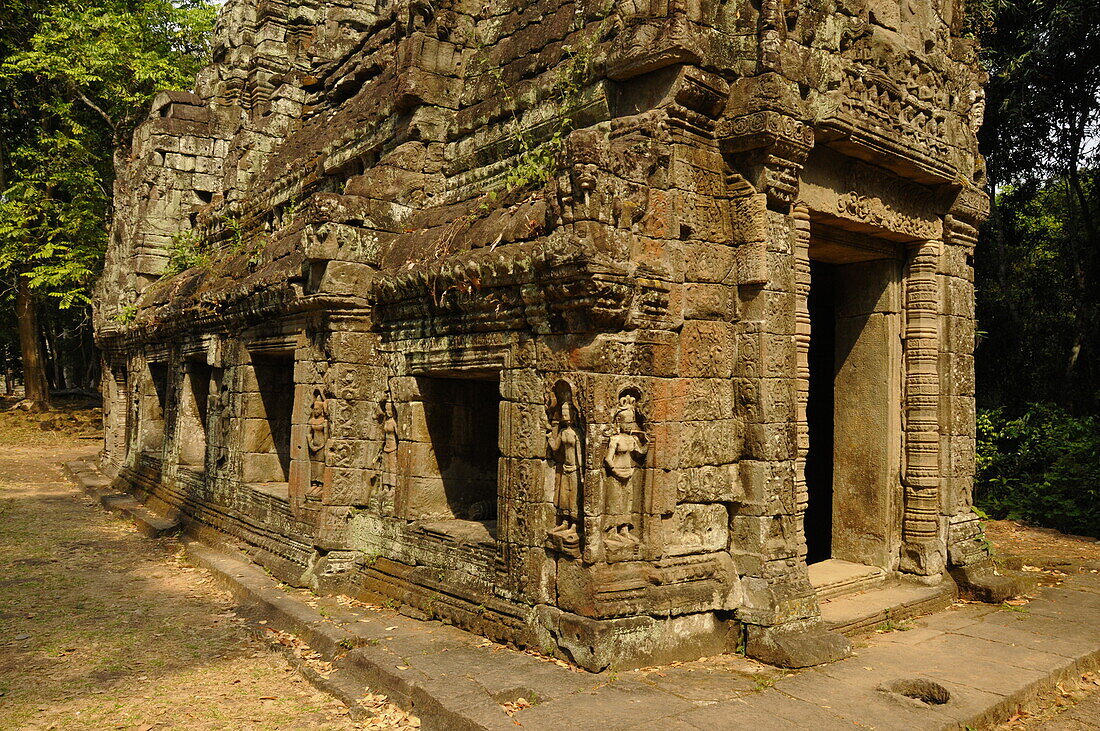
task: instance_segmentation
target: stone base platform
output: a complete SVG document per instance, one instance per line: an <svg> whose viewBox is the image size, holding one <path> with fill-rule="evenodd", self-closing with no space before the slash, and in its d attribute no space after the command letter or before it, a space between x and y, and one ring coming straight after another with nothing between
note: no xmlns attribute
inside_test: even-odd
<svg viewBox="0 0 1100 731"><path fill-rule="evenodd" d="M130 519L140 532L152 538L156 538L176 533L183 529L180 521L174 518L162 516L141 503L132 494L114 489L110 480L99 471L94 457L87 457L66 463L63 469L89 496L96 500L106 509L122 514Z"/></svg>
<svg viewBox="0 0 1100 731"><path fill-rule="evenodd" d="M878 587L886 582L886 573L883 569L855 563L839 559L830 559L812 564L808 568L808 579L815 589L819 600L826 600L856 592L864 591Z"/></svg>
<svg viewBox="0 0 1100 731"><path fill-rule="evenodd" d="M854 725L885 729L974 729L994 723L1062 681L1100 666L1100 573L1071 575L1060 587L1039 590L1035 599L1022 608L959 603L932 616L888 625L858 643L852 657L824 666L798 671L782 670L733 654L666 666L594 675L530 653L519 652L439 622L410 618L391 608L367 606L338 597L305 597L287 590L232 546L184 540L191 560L210 571L240 602L240 612L255 619L258 632L273 629L294 633L334 665L334 673L309 679L348 703L354 716L365 713L355 702L368 688L417 713L428 729L639 729L851 729ZM916 608L943 602L943 588L885 586L862 594L862 601L882 590L881 601ZM825 604L834 624L841 619L842 598ZM79 482L96 476L72 464L70 470Z"/></svg>

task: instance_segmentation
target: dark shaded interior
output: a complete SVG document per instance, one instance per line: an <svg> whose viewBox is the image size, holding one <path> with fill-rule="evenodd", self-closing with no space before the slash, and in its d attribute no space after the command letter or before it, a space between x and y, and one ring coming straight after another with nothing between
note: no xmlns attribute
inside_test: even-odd
<svg viewBox="0 0 1100 731"><path fill-rule="evenodd" d="M807 419L809 431L809 447L806 459L805 475L808 489L808 505L804 521L808 564L832 558L834 423L834 382L836 370L836 344L837 266L811 260L811 283L808 301L811 333L809 348L809 392L807 406Z"/></svg>
<svg viewBox="0 0 1100 731"><path fill-rule="evenodd" d="M289 473L292 413L294 394L294 383L293 378L294 360L292 355L277 355L253 356L253 368L270 430L275 453L277 454L282 471L281 481L287 481Z"/></svg>
<svg viewBox="0 0 1100 731"><path fill-rule="evenodd" d="M168 382L168 367L166 363L149 363L148 367L160 410L158 418L163 420L167 404Z"/></svg>
<svg viewBox="0 0 1100 731"><path fill-rule="evenodd" d="M181 397L186 400L181 410L185 419L181 424L184 431L176 437L180 440L179 458L181 463L200 468L204 465L207 439L207 418L211 373L212 369L204 360L194 359L187 362L187 387Z"/></svg>
<svg viewBox="0 0 1100 731"><path fill-rule="evenodd" d="M457 378L442 378L422 376L417 378L424 401L426 423L439 468L448 507L455 518L482 521L494 521L497 514L498 449L500 393L499 377Z"/></svg>
<svg viewBox="0 0 1100 731"><path fill-rule="evenodd" d="M205 439L207 429L207 418L212 368L203 361L191 361L190 366L190 388L198 424Z"/></svg>

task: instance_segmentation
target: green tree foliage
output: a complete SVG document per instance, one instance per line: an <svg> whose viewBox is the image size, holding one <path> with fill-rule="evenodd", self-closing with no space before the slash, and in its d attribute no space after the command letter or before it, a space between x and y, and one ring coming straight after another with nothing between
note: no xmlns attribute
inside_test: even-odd
<svg viewBox="0 0 1100 731"><path fill-rule="evenodd" d="M988 226L976 261L979 328L984 331L977 350L978 392L981 405L988 408L1003 407L1020 414L1031 402L1054 401L1078 413L1095 413L1100 377L1094 358L1097 334L1094 321L1098 296L1092 275L1078 282L1079 258L1073 254L1073 242L1086 249L1095 246L1073 214L1073 196L1061 179L1035 189L1004 186L996 199L997 220ZM1082 174L1082 186L1090 198L1095 198L1094 174ZM1092 260L1096 252L1084 251L1082 256Z"/></svg>
<svg viewBox="0 0 1100 731"><path fill-rule="evenodd" d="M150 97L158 90L188 88L207 58L209 37L216 8L200 0L7 0L0 8L0 280L8 297L21 298L19 326L37 330L38 311L45 310L44 318L74 323L86 321L90 286L99 269L106 244L116 148L123 155L134 127L143 115ZM31 351L41 347L41 332L21 333L24 366L42 359ZM34 373L25 373L29 398Z"/></svg>
<svg viewBox="0 0 1100 731"><path fill-rule="evenodd" d="M1093 416L1076 417L1051 404L1035 404L1017 418L1006 418L1002 409L983 412L978 418L978 484L975 498L992 517L1016 519L1052 527L1065 532L1100 537L1100 418Z"/></svg>
<svg viewBox="0 0 1100 731"><path fill-rule="evenodd" d="M1094 412L1100 404L1100 272L1097 171L1100 136L1100 27L1095 0L976 0L969 5L971 25L983 44L983 58L990 74L986 120L980 137L995 201L977 259L979 323L986 334L978 353L979 396L987 406L1005 405L1021 410L1028 401L1053 400L1078 413Z"/></svg>
<svg viewBox="0 0 1100 731"><path fill-rule="evenodd" d="M980 339L976 361L979 406L976 502L994 516L1020 519L1072 532L1097 535L1100 530L1100 418L1100 239L1097 232L1100 197L1097 178L1100 131L1100 31L1095 0L972 0L968 6L970 26L981 42L988 73L986 122L979 139L987 159L993 207L979 246L975 272Z"/></svg>

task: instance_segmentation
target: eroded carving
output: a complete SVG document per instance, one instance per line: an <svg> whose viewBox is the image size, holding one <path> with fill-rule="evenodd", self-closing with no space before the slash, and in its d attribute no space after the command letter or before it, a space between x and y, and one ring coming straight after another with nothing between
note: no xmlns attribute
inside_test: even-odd
<svg viewBox="0 0 1100 731"><path fill-rule="evenodd" d="M620 395L613 416L612 432L603 462L609 478L605 482L604 531L604 544L609 552L637 547L640 543L635 531L636 492L640 490L641 469L649 450L649 437L643 428L637 405L640 395L635 389L626 389Z"/></svg>
<svg viewBox="0 0 1100 731"><path fill-rule="evenodd" d="M398 469L397 461L399 445L397 413L392 400L386 399L380 403L376 418L380 426L382 440L375 459L375 473L372 478L373 488L370 500L371 507L381 515L392 515L394 511Z"/></svg>
<svg viewBox="0 0 1100 731"><path fill-rule="evenodd" d="M553 462L554 476L554 503L557 515L557 523L549 532L549 538L553 546L575 555L580 545L578 529L581 500L581 481L583 461L583 445L571 385L562 379L554 385L548 410L550 425L547 435L547 445Z"/></svg>
<svg viewBox="0 0 1100 731"><path fill-rule="evenodd" d="M307 424L306 445L310 462L310 487L306 494L306 498L315 498L320 496L324 483L324 472L326 464L327 446L330 429L327 403L320 389L314 389Z"/></svg>

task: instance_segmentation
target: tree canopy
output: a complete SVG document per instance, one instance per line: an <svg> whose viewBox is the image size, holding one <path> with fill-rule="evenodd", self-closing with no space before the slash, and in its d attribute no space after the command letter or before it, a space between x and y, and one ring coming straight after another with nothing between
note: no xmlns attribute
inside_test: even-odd
<svg viewBox="0 0 1100 731"><path fill-rule="evenodd" d="M198 70L208 61L209 39L216 8L200 0L10 0L0 7L0 154L0 281L9 307L14 299L20 327L36 331L41 317L64 321L86 320L91 284L101 265L110 220L114 154L120 147L123 152L152 95L160 90L189 88ZM45 372L37 373L42 356L38 333L19 332L28 399L48 400Z"/></svg>
<svg viewBox="0 0 1100 731"><path fill-rule="evenodd" d="M982 45L982 57L989 73L986 120L980 136L995 203L976 258L979 322L986 335L978 350L979 396L986 405L1022 408L1025 401L1055 401L1076 412L1095 412L1100 400L1100 275L1097 167L1100 160L1100 27L1095 0L976 0L970 4L970 22Z"/></svg>

